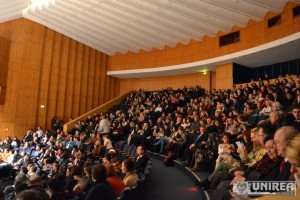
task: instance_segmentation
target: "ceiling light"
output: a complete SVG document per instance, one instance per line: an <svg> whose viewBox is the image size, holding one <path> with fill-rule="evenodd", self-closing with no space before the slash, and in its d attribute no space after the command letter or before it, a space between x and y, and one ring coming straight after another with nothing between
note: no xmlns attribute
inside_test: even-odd
<svg viewBox="0 0 300 200"><path fill-rule="evenodd" d="M27 10L30 9L34 12L37 8L41 10L43 6L48 7L51 5L49 4L55 4L55 0L32 0L29 4L29 5L25 10L24 8L23 13L27 13Z"/></svg>

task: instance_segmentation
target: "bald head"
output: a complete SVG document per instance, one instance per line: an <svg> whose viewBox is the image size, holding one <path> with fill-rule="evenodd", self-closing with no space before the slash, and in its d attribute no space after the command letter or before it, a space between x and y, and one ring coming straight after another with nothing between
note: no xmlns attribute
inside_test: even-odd
<svg viewBox="0 0 300 200"><path fill-rule="evenodd" d="M274 139L278 153L280 156L285 157L285 150L287 145L292 138L297 134L297 130L294 127L290 126L284 126L280 128L275 132Z"/></svg>

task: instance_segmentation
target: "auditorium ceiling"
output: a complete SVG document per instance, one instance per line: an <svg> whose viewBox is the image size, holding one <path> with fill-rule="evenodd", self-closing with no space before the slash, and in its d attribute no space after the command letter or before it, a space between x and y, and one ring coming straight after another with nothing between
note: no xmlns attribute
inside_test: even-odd
<svg viewBox="0 0 300 200"><path fill-rule="evenodd" d="M114 55L118 52L126 54L128 51L137 52L141 50L150 51L154 48L162 50L165 46L174 47L179 43L188 44L192 40L201 41L204 36L215 37L219 31L229 33L234 25L241 28L246 27L249 20L262 21L268 11L276 13L281 13L288 0L0 0L0 23L23 17L29 19L46 26L75 40L87 45L109 55ZM294 1L299 3L299 0Z"/></svg>

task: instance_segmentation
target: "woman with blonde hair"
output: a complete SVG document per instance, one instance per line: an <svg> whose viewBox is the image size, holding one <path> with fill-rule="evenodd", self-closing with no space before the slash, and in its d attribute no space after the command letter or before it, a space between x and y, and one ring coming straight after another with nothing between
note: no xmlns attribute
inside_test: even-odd
<svg viewBox="0 0 300 200"><path fill-rule="evenodd" d="M300 186L300 134L299 134L293 138L288 145L286 149L286 155L290 164L291 164L291 173L293 174L298 187Z"/></svg>

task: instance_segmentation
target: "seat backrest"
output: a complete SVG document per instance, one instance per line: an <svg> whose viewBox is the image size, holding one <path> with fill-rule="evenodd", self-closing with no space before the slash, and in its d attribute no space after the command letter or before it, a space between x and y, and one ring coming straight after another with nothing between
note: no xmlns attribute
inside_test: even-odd
<svg viewBox="0 0 300 200"><path fill-rule="evenodd" d="M19 148L19 154L23 153L25 150L25 148Z"/></svg>
<svg viewBox="0 0 300 200"><path fill-rule="evenodd" d="M138 189L139 189L138 184L137 182L137 184L129 188L127 188L123 191L124 195L122 199L123 200L132 200L137 199L136 196Z"/></svg>
<svg viewBox="0 0 300 200"><path fill-rule="evenodd" d="M129 153L130 153L131 156L135 157L136 149L136 147L132 146Z"/></svg>
<svg viewBox="0 0 300 200"><path fill-rule="evenodd" d="M126 153L130 154L130 152L133 147L134 146L128 145L127 150L126 148Z"/></svg>
<svg viewBox="0 0 300 200"><path fill-rule="evenodd" d="M126 143L123 147L123 151L125 151L126 152L129 147L128 143L127 145Z"/></svg>
<svg viewBox="0 0 300 200"><path fill-rule="evenodd" d="M31 158L32 156L33 158L38 156L39 155L39 151L35 150L32 150L31 154Z"/></svg>
<svg viewBox="0 0 300 200"><path fill-rule="evenodd" d="M25 150L26 154L31 155L32 149L30 148L26 148Z"/></svg>

